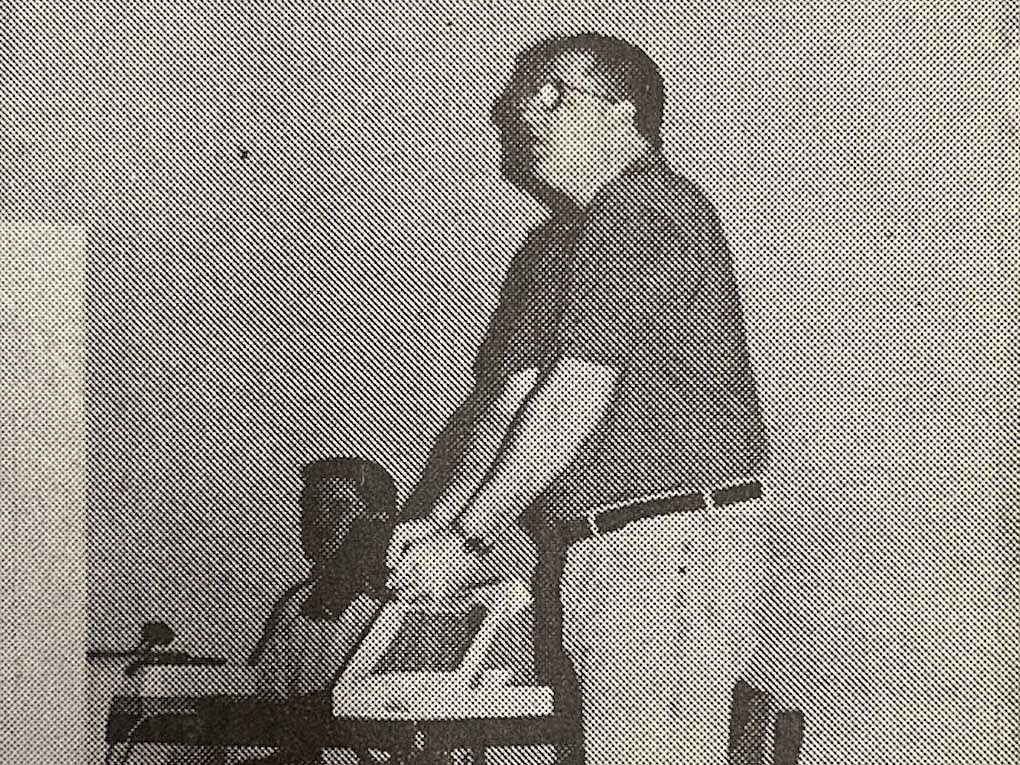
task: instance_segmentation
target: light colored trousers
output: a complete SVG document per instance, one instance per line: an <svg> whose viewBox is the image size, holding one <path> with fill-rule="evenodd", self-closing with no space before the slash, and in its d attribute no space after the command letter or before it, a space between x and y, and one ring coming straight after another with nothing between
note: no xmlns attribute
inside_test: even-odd
<svg viewBox="0 0 1020 765"><path fill-rule="evenodd" d="M617 531L577 542L568 549L561 586L564 646L573 661L581 684L586 765L719 765L726 762L729 702L732 686L751 658L756 642L756 605L762 579L764 500L759 499L699 512L677 513L634 522Z"/></svg>

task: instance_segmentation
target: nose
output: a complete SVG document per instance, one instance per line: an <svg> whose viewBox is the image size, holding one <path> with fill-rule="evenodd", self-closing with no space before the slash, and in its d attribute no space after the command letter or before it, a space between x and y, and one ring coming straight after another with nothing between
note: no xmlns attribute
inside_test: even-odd
<svg viewBox="0 0 1020 765"><path fill-rule="evenodd" d="M490 115L490 122L502 131L520 132L525 128L531 129L538 125L538 117L532 103L528 100L511 101L507 99L501 99L493 105Z"/></svg>

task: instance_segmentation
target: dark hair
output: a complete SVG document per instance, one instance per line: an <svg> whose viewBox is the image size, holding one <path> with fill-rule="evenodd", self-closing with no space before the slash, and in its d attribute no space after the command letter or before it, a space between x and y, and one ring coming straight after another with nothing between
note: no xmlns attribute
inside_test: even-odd
<svg viewBox="0 0 1020 765"><path fill-rule="evenodd" d="M662 146L661 130L665 101L665 87L659 67L642 49L621 39L596 33L585 33L552 37L539 41L523 51L517 58L517 68L521 74L536 74L553 60L565 53L585 53L592 57L591 75L602 83L610 97L616 100L630 102L635 106L634 125L638 132L657 150Z"/></svg>
<svg viewBox="0 0 1020 765"><path fill-rule="evenodd" d="M388 471L376 462L362 458L352 457L318 459L303 466L301 473L304 486L303 494L310 493L318 484L331 479L344 479L352 482L359 497L364 504L368 515L392 515L396 507L397 490L394 480Z"/></svg>

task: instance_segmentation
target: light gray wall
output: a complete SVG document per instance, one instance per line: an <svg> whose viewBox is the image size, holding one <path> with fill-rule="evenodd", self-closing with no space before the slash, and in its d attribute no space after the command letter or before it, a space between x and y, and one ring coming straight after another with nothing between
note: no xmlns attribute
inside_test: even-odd
<svg viewBox="0 0 1020 765"><path fill-rule="evenodd" d="M12 223L0 219L0 347L3 356L0 371L0 536L3 547L0 572L0 746L5 761L23 763L82 762L85 750L80 719L86 689L83 644L86 632L86 549L85 285L84 228L36 223Z"/></svg>
<svg viewBox="0 0 1020 765"><path fill-rule="evenodd" d="M5 217L82 217L90 223L90 644L126 645L143 617L164 616L179 629L181 647L241 657L252 642L271 596L300 570L296 533L296 467L314 455L355 452L382 459L407 488L442 420L465 390L467 365L510 253L538 212L501 185L484 113L517 48L548 31L588 27L629 36L661 61L671 93L667 117L669 154L716 201L737 255L753 349L776 449L776 627L783 635L762 672L772 687L809 713L808 762L860 762L865 751L881 761L992 762L995 742L1016 720L1003 705L1005 647L1016 645L1013 465L1002 457L1015 413L1010 390L1017 241L1018 28L1015 15L991 3L601 3L444 3L426 8L259 2L228 10L212 3L165 2L57 13L39 4L18 12L36 46L19 51L18 89L4 106L9 149L1 155Z"/></svg>

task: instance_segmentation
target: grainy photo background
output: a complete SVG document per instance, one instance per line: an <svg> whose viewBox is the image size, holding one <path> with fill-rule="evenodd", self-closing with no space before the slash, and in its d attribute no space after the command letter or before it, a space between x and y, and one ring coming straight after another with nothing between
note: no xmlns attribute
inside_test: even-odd
<svg viewBox="0 0 1020 765"><path fill-rule="evenodd" d="M541 213L499 178L497 137L485 117L517 50L546 33L586 28L621 35L644 47L663 68L667 86L666 153L677 169L700 184L719 211L735 254L753 357L773 443L771 640L760 670L772 689L808 715L804 765L871 762L1006 763L1017 759L1017 554L1014 350L1020 217L1020 13L1011 2L436 3L426 7L261 1L233 7L197 0L123 4L26 2L4 12L0 153L0 252L4 262L2 410L4 421L4 620L0 691L23 723L7 726L0 748L12 762L84 761L86 731L74 727L86 694L81 682L58 693L62 711L42 701L47 666L84 669L84 649L128 648L145 618L174 624L181 649L242 660L275 596L304 571L297 536L299 464L321 455L360 454L385 463L406 493L438 428L468 388L469 363L512 251Z"/></svg>

